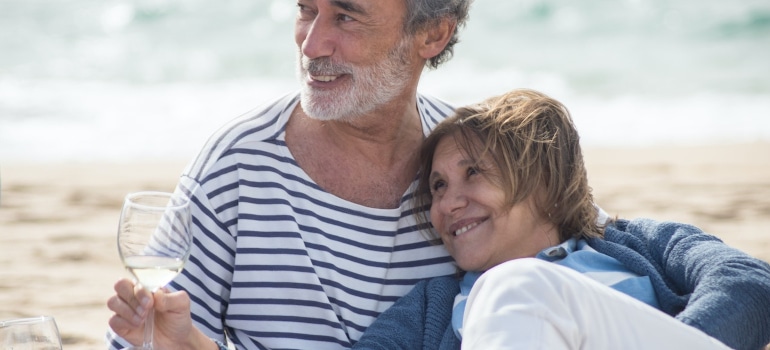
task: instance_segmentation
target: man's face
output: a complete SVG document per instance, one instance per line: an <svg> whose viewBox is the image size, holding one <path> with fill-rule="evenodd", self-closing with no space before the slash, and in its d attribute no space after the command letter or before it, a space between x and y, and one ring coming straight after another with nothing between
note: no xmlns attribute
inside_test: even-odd
<svg viewBox="0 0 770 350"><path fill-rule="evenodd" d="M412 75L414 62L411 38L404 35L402 29L405 6L404 2L398 0L376 1L350 0L341 1L319 0L300 0L295 35L298 46L298 74L302 83L301 102L304 110L311 117L323 120L352 120L394 100L413 79Z"/></svg>

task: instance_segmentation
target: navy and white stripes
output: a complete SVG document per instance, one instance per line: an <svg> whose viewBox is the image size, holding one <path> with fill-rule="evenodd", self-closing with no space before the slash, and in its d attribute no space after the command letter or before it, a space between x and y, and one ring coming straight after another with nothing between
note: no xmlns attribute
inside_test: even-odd
<svg viewBox="0 0 770 350"><path fill-rule="evenodd" d="M299 99L297 94L291 94L266 107L236 119L212 137L200 156L188 168L178 187L193 198L195 243L191 257L183 272L172 284L171 288L187 290L193 299L194 322L214 339L222 339L225 330L239 349L347 349L378 315L421 279L455 273L454 265L443 247L428 243L411 214L410 200L403 200L400 209L374 209L345 201L320 189L294 161L284 141L284 128ZM418 105L425 133L453 111L446 103L420 95ZM412 185L405 198L411 198Z"/></svg>

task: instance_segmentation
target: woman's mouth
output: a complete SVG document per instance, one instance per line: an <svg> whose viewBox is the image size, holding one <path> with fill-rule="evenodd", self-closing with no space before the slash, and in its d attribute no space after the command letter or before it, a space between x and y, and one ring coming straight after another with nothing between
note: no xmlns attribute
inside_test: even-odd
<svg viewBox="0 0 770 350"><path fill-rule="evenodd" d="M454 236L459 236L463 234L472 229L480 224L486 220L478 220L480 221L475 221L465 225L457 229L454 229L452 232Z"/></svg>

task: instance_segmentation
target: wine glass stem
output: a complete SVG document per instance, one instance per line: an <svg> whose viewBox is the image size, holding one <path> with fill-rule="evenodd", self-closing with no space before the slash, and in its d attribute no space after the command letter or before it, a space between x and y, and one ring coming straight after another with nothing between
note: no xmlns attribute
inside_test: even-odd
<svg viewBox="0 0 770 350"><path fill-rule="evenodd" d="M145 323L143 346L142 345L143 350L153 350L153 344L154 321L154 309L151 309L148 313Z"/></svg>

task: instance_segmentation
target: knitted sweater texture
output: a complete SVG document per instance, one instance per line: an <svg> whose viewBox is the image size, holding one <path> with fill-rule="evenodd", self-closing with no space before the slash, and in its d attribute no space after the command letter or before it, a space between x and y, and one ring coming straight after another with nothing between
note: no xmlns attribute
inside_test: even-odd
<svg viewBox="0 0 770 350"><path fill-rule="evenodd" d="M655 221L647 219L617 220L606 228L604 239L589 239L589 244L595 249L618 260L635 273L650 277L662 310L681 321L701 330L734 349L760 349L770 341L770 265L726 245L716 237L705 233L694 226L677 223ZM413 290L380 316L367 330L354 349L459 349L460 345L451 328L451 311L455 295L459 292L459 278L440 277L417 283Z"/></svg>

